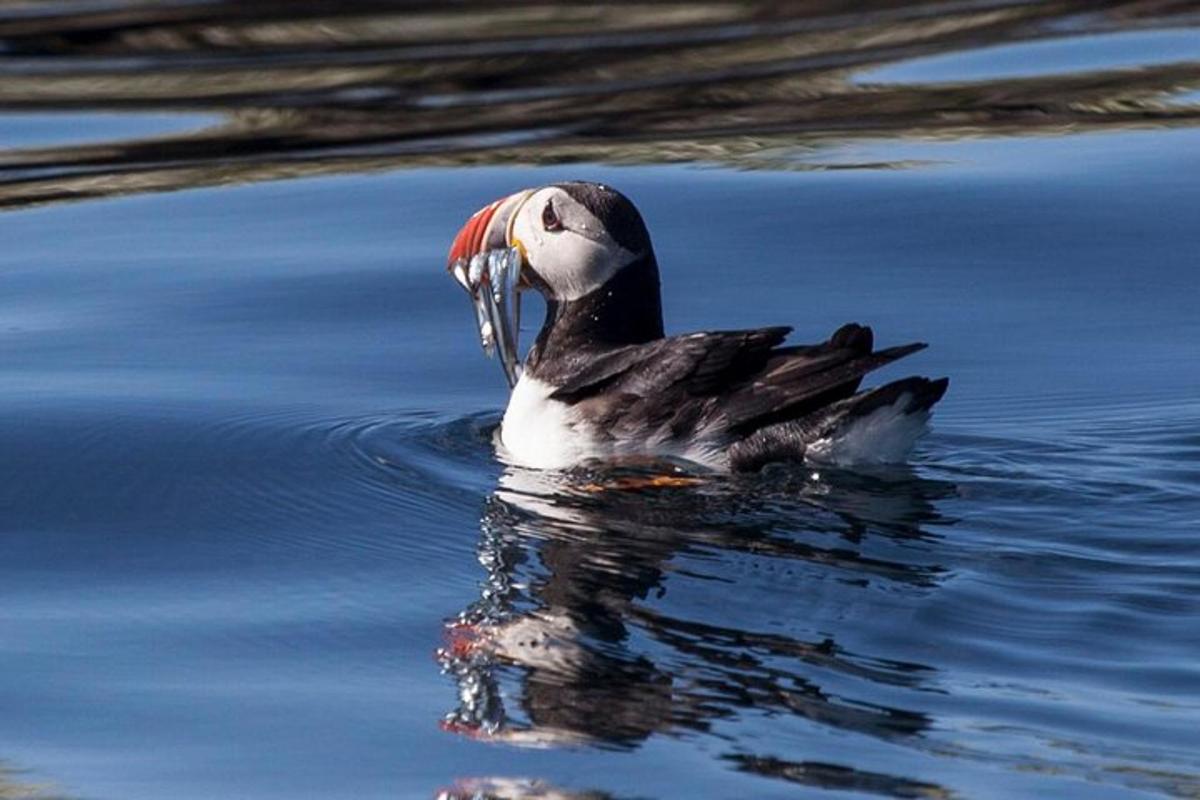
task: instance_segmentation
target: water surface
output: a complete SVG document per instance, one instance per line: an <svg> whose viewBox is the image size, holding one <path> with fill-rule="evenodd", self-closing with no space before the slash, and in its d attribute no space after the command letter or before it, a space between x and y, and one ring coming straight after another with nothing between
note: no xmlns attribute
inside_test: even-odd
<svg viewBox="0 0 1200 800"><path fill-rule="evenodd" d="M0 743L0 794L36 784L67 796L104 798L537 797L550 789L586 797L1192 797L1199 793L1200 456L1198 107L1175 101L1200 88L1189 8L1151 18L1138 4L936 4L774 17L753 4L674 7L666 30L634 15L482 17L474 28L430 10L416 20L350 3L338 14L316 4L246 15L230 3L59 6L1 21L0 94L15 115L1 115L0 248L0 508ZM881 344L923 339L932 347L879 377L949 374L953 383L911 468L859 473L792 469L676 487L631 490L627 473L541 474L503 468L490 444L506 396L499 369L480 355L466 301L441 268L453 232L477 206L515 189L567 178L603 179L627 192L643 210L660 256L670 331L789 323L799 341L818 340L849 319L873 324ZM1020 77L990 54L1033 47ZM41 122L60 112L80 120L80 137ZM590 63L576 52L584 29L604 60ZM1090 36L1103 47L1076 61L1072 43ZM1037 60L1057 40L1070 59Z"/></svg>

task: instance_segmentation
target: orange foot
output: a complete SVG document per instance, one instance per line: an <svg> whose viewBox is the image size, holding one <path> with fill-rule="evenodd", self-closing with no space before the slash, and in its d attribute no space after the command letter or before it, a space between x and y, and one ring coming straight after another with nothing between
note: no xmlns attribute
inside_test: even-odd
<svg viewBox="0 0 1200 800"><path fill-rule="evenodd" d="M633 491L654 488L674 488L694 486L704 483L702 478L665 474L646 476L647 477L636 476L617 478L605 483L588 483L581 488L585 491L595 493L612 490L618 490Z"/></svg>

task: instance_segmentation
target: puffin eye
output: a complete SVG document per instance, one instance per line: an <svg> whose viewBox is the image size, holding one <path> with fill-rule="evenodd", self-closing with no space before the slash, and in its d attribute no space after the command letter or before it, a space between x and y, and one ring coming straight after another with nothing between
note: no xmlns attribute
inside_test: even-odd
<svg viewBox="0 0 1200 800"><path fill-rule="evenodd" d="M559 231L563 229L563 224L554 209L552 203L548 201L545 206L542 212L542 219L543 225L546 231Z"/></svg>

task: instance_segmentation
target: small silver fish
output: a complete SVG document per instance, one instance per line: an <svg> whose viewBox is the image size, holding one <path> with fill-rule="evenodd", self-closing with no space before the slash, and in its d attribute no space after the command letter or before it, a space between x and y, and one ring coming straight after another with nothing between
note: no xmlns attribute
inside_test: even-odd
<svg viewBox="0 0 1200 800"><path fill-rule="evenodd" d="M460 259L451 266L451 272L455 279L470 294L475 311L481 344L486 356L493 357L498 350L503 371L510 388L515 385L521 374L519 349L520 297L517 288L521 264L520 251L516 248L490 250L475 255L468 261Z"/></svg>
<svg viewBox="0 0 1200 800"><path fill-rule="evenodd" d="M489 255L491 294L494 304L491 315L497 335L497 342L502 368L511 388L520 377L521 368L518 347L520 307L520 296L516 289L520 265L520 254L514 247L506 250L493 250Z"/></svg>
<svg viewBox="0 0 1200 800"><path fill-rule="evenodd" d="M487 270L487 257L485 253L479 253L472 257L467 267L467 275L472 288L469 290L472 296L482 345L486 355L491 358L494 354L495 336L495 326L492 320L490 293L485 289L485 285L489 278Z"/></svg>

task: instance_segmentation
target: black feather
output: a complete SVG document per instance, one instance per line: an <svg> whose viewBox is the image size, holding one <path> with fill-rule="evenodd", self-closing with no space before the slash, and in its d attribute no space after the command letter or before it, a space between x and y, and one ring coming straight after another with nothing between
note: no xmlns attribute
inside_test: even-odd
<svg viewBox="0 0 1200 800"><path fill-rule="evenodd" d="M772 371L742 390L731 394L724 406L730 431L744 434L766 425L803 416L831 402L853 394L863 376L876 369L925 348L925 343L915 343L865 354L834 346L831 339L829 350L815 357L795 356L786 360Z"/></svg>
<svg viewBox="0 0 1200 800"><path fill-rule="evenodd" d="M889 383L885 385L841 400L819 409L804 417L770 424L733 443L727 450L731 469L738 471L757 470L769 463L803 460L810 443L835 435L839 429L883 407L892 406L907 396L907 403L900 411L905 414L925 413L944 395L948 387L948 377L935 380L914 376Z"/></svg>
<svg viewBox="0 0 1200 800"><path fill-rule="evenodd" d="M825 343L802 346L780 346L791 329L787 327L694 333L598 351L569 371L555 375L553 398L577 406L599 429L615 439L655 436L684 441L700 432L730 439L742 439L762 428L802 417L854 394L863 375L926 346L918 343L871 352L873 337L870 328L853 324L842 327Z"/></svg>

